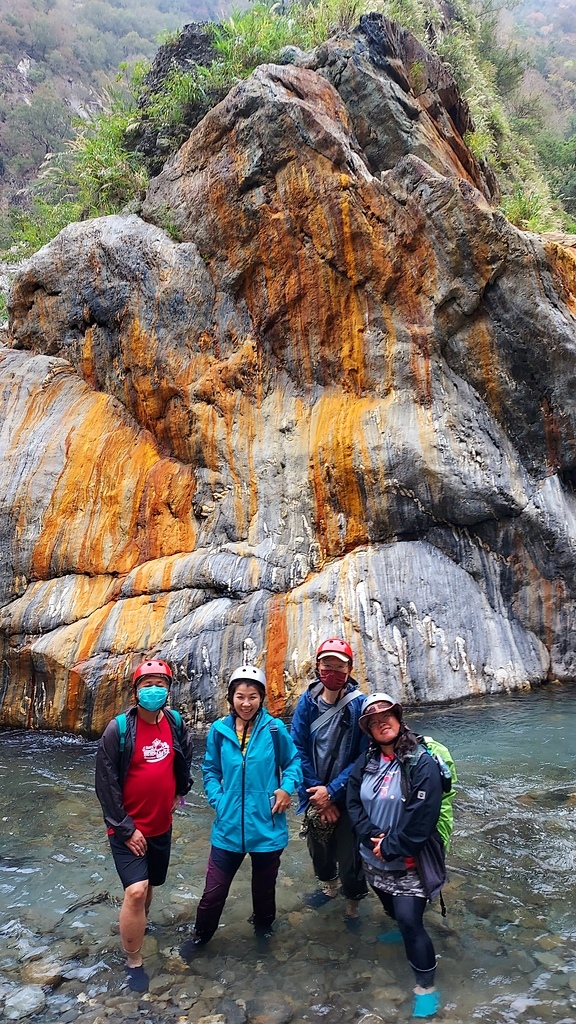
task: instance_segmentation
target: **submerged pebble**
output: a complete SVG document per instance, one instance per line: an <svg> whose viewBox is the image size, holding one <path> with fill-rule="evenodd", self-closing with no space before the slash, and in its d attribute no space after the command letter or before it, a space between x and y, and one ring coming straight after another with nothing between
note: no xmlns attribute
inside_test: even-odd
<svg viewBox="0 0 576 1024"><path fill-rule="evenodd" d="M3 1011L5 1017L9 1020L18 1020L32 1015L37 1013L44 1008L46 1002L46 998L42 988L36 985L32 985L19 988L8 994L5 1000Z"/></svg>

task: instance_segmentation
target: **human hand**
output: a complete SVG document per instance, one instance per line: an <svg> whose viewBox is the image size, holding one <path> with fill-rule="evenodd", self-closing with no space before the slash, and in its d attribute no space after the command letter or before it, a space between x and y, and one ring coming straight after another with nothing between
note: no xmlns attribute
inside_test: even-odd
<svg viewBox="0 0 576 1024"><path fill-rule="evenodd" d="M135 829L130 838L130 839L125 842L129 849L137 856L145 856L147 849L147 843L145 838L139 829Z"/></svg>
<svg viewBox="0 0 576 1024"><path fill-rule="evenodd" d="M381 833L379 836L370 838L373 845L373 851L372 851L377 858L383 860L381 852L381 845L382 841L385 836L385 833Z"/></svg>
<svg viewBox="0 0 576 1024"><path fill-rule="evenodd" d="M330 824L335 824L338 820L340 816L340 812L337 806L331 803L324 810L321 814L321 818L325 823Z"/></svg>
<svg viewBox="0 0 576 1024"><path fill-rule="evenodd" d="M310 803L315 810L322 813L332 801L326 786L321 785L308 788L306 792L309 794Z"/></svg>
<svg viewBox="0 0 576 1024"><path fill-rule="evenodd" d="M275 802L271 809L273 814L280 812L286 811L290 805L291 801L291 798L287 792L279 788L274 791Z"/></svg>

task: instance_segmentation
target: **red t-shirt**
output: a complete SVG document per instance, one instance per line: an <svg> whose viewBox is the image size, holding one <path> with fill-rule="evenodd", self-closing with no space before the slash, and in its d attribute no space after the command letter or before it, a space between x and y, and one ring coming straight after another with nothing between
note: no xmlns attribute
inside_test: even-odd
<svg viewBox="0 0 576 1024"><path fill-rule="evenodd" d="M134 752L123 788L123 803L127 814L131 816L136 826L146 838L162 835L172 826L172 808L176 794L176 781L174 771L174 753L171 727L164 715L159 723L149 724L137 716Z"/></svg>

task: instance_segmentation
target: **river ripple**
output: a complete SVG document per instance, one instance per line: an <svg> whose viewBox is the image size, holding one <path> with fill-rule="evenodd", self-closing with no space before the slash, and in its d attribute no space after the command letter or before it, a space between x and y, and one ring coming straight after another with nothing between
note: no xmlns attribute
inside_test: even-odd
<svg viewBox="0 0 576 1024"><path fill-rule="evenodd" d="M175 819L172 863L166 886L156 892L145 949L152 990L141 998L126 990L116 926L121 889L112 864L93 784L95 744L68 737L8 732L0 735L0 1004L8 1017L27 1007L17 996L24 990L37 996L35 1020L101 1024L111 1020L162 1022L183 1021L227 1024L301 1022L404 1021L410 1017L411 976L401 947L377 941L385 926L377 900L371 895L361 906L362 928L352 935L343 927L341 899L316 912L303 908L303 894L314 886L308 857L293 814L291 840L283 858L278 887L278 921L269 954L259 955L247 919L251 911L247 871L241 870L231 892L220 929L203 956L190 969L180 961L176 949L193 918L204 880L211 815L201 791L200 750L194 771L196 786ZM431 907L426 917L439 957L437 981L444 1001L442 1020L454 1024L484 1023L576 1024L575 891L576 689L550 687L539 692L479 700L410 715L410 723L449 745L460 775L450 880L445 889L448 918Z"/></svg>

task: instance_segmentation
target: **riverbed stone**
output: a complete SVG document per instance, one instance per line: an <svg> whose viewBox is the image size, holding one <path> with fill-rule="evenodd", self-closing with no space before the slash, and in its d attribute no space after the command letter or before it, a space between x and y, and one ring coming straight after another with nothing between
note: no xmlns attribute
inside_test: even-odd
<svg viewBox="0 0 576 1024"><path fill-rule="evenodd" d="M248 1018L246 1005L243 1001L226 998L216 1006L216 1011L224 1016L227 1024L246 1024Z"/></svg>
<svg viewBox="0 0 576 1024"><path fill-rule="evenodd" d="M294 1005L287 999L281 999L278 997L267 1000L258 997L256 998L247 1000L246 1008L251 1024L289 1024L294 1015Z"/></svg>
<svg viewBox="0 0 576 1024"><path fill-rule="evenodd" d="M30 985L18 989L7 996L4 1005L4 1014L7 1019L12 1020L22 1019L37 1013L44 1008L46 1002L46 998L42 988L38 985Z"/></svg>
<svg viewBox="0 0 576 1024"><path fill-rule="evenodd" d="M564 961L557 953L551 952L535 952L534 957L539 963L553 970L560 970L564 965Z"/></svg>
<svg viewBox="0 0 576 1024"><path fill-rule="evenodd" d="M163 972L162 974L156 975L150 978L149 988L149 992L154 995L160 995L173 987L174 983L174 979L172 975Z"/></svg>
<svg viewBox="0 0 576 1024"><path fill-rule="evenodd" d="M378 1004L383 1006L390 1004L394 1005L402 1003L406 999L407 991L394 984L381 988L373 989L372 998Z"/></svg>
<svg viewBox="0 0 576 1024"><path fill-rule="evenodd" d="M538 945L542 950L549 951L556 949L563 945L563 941L558 937L548 934L539 937L536 941Z"/></svg>
<svg viewBox="0 0 576 1024"><path fill-rule="evenodd" d="M523 974L529 975L536 970L537 966L535 962L524 949L517 949L512 953L512 958L518 970Z"/></svg>
<svg viewBox="0 0 576 1024"><path fill-rule="evenodd" d="M57 986L62 980L65 968L63 964L59 962L47 959L41 959L32 961L24 965L22 972L22 980L32 984L43 986L46 985Z"/></svg>

